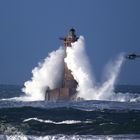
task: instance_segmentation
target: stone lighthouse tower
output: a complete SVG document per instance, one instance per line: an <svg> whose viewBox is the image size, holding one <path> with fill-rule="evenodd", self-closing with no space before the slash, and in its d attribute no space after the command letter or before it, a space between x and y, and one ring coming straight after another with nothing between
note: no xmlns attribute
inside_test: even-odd
<svg viewBox="0 0 140 140"><path fill-rule="evenodd" d="M77 87L77 83L74 79L73 75L72 75L70 70L68 68L66 63L64 63L64 76L63 83L63 87L70 88L76 88ZM64 55L64 60L66 58L67 54L66 52L67 48L67 47L71 47L71 43L75 42L75 40L76 42L78 38L75 33L75 29L71 28L73 29L70 29L68 36L62 39L64 42L64 50L65 54Z"/></svg>
<svg viewBox="0 0 140 140"><path fill-rule="evenodd" d="M77 81L76 81L71 73L71 72L68 68L66 63L64 61L64 73L63 77L62 86L56 89L50 90L48 89L46 92L45 96L45 100L51 101L62 100L71 100L75 99L76 95ZM77 42L78 37L76 36L75 29L71 28L73 29L70 29L68 35L66 37L62 38L59 39L62 40L63 40L64 46L64 59L66 58L67 54L66 49L67 51L67 47L71 47L71 43L75 42L76 40Z"/></svg>

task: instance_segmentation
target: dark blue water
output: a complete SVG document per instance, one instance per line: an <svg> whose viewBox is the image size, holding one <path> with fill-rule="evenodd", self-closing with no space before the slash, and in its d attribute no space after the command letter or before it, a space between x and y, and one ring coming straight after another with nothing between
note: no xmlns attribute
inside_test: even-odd
<svg viewBox="0 0 140 140"><path fill-rule="evenodd" d="M126 102L104 101L84 101L62 102L49 102L41 101L27 102L12 100L3 100L3 99L22 96L25 94L21 92L21 86L1 85L0 88L0 139L9 139L14 140L19 139L23 140L32 139L38 139L42 140L51 139L140 139L140 103L137 99L135 102ZM125 94L129 92L132 97L134 93L137 93L137 97L140 93L140 86L116 86L115 93L120 92Z"/></svg>

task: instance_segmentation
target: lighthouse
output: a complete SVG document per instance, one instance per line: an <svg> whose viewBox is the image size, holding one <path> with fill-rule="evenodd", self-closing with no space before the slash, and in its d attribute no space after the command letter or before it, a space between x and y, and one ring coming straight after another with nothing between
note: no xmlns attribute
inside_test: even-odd
<svg viewBox="0 0 140 140"><path fill-rule="evenodd" d="M71 72L72 71L68 69L67 65L63 60L64 64L64 70L62 83L61 87L54 89L53 90L47 89L45 95L45 100L50 101L65 100L63 101L68 100L74 100L76 97L76 89L78 84L76 80L74 78ZM62 40L64 45L64 60L67 56L67 51L66 51L68 47L71 47L71 43L73 43L78 40L78 37L76 36L76 32L74 28L72 28L71 30L70 28L68 35L66 37L62 38L59 39Z"/></svg>

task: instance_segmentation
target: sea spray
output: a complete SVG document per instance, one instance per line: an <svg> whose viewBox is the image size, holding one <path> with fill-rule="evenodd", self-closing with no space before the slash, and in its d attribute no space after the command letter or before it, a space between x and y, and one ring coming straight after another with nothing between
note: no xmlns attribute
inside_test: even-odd
<svg viewBox="0 0 140 140"><path fill-rule="evenodd" d="M124 101L129 98L123 95L119 94L118 95L114 93L114 86L124 60L123 54L119 55L119 56L115 61L111 62L107 65L107 69L105 73L104 73L106 77L106 80L98 86L97 85L94 77L91 71L90 63L85 48L85 40L83 36L80 36L78 40L70 45L72 46L67 48L66 52L68 56L64 59L64 50L61 48L49 54L49 57L46 58L43 63L39 63L38 67L34 68L32 72L33 76L30 81L25 82L25 87L21 91L25 92L28 97L26 100L45 100L44 96L47 89L47 88L52 89L54 89L58 87L61 87L64 69L64 61L67 65L68 69L70 69L72 74L74 78L78 83L77 92L77 98L79 97L84 99L87 100L111 100ZM25 98L21 98L24 99L25 101Z"/></svg>
<svg viewBox="0 0 140 140"><path fill-rule="evenodd" d="M100 99L101 100L106 100L113 99L114 93L114 88L116 81L121 69L121 67L124 61L124 54L122 54L124 53L120 54L116 60L112 62L108 63L108 65L106 67L106 71L104 73L106 78L105 82L103 82L101 86L98 88L97 93L98 93L96 97L96 100Z"/></svg>
<svg viewBox="0 0 140 140"><path fill-rule="evenodd" d="M72 72L72 76L73 74L74 78L78 83L77 92L78 92L78 96L83 98L86 99L91 99L91 98L93 94L95 89L95 85L94 84L95 82L90 70L91 70L90 65L87 54L86 55L85 46L85 41L83 36L80 36L78 40L78 41L75 42L71 44L71 47L67 47L66 53L67 51L67 56L64 61L66 62L68 69L70 69Z"/></svg>
<svg viewBox="0 0 140 140"><path fill-rule="evenodd" d="M28 81L24 83L24 87L25 86L22 90L24 92L25 92L28 97L27 99L28 101L28 99L33 101L38 100L44 100L45 98L45 93L47 89L47 88L52 89L59 87L60 87L63 76L64 63L63 58L64 60L64 50L61 48L58 49L58 50L51 52L47 58L41 63L39 63L37 67L35 67L32 71L33 76L32 76L31 80Z"/></svg>
<svg viewBox="0 0 140 140"><path fill-rule="evenodd" d="M107 66L107 70L105 73L106 78L107 80L100 85L102 86L97 86L95 80L95 79L91 73L90 64L85 49L85 41L83 36L80 36L77 42L73 43L72 42L72 47L68 47L67 50L67 57L65 58L65 62L66 62L68 67L72 72L73 75L75 79L78 83L77 92L78 92L77 97L79 97L88 100L108 100L112 99L113 101L115 95L114 90L114 86L124 60L123 54L120 54L116 61L112 62L112 63L110 62Z"/></svg>

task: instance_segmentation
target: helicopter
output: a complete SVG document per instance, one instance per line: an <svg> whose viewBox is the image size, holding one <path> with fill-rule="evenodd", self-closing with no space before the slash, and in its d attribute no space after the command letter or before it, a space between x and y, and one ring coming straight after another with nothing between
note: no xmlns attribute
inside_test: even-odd
<svg viewBox="0 0 140 140"><path fill-rule="evenodd" d="M134 54L136 53L133 53L126 55L126 59L132 60L136 60L135 59L140 57L140 55Z"/></svg>

